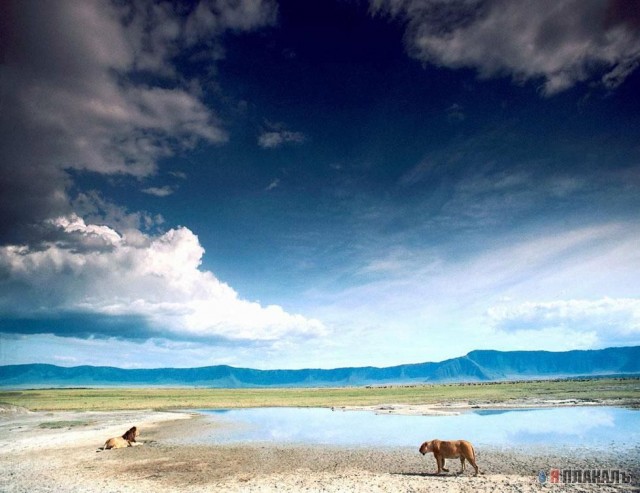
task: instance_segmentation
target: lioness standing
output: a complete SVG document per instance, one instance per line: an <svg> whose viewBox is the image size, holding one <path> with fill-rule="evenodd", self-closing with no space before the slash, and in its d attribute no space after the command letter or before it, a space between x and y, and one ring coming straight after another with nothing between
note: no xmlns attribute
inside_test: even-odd
<svg viewBox="0 0 640 493"><path fill-rule="evenodd" d="M429 452L433 453L437 463L437 470L436 474L440 474L441 471L449 472L444 466L445 459L454 458L460 458L461 464L461 469L460 473L464 472L465 464L465 458L475 469L475 475L478 475L479 470L475 460L475 452L473 446L470 442L464 440L444 441L436 439L422 443L419 449L420 453L424 455Z"/></svg>

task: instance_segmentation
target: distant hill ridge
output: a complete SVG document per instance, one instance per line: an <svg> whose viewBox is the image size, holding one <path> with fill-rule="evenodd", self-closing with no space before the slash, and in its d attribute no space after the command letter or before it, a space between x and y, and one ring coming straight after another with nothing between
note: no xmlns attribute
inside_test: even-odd
<svg viewBox="0 0 640 493"><path fill-rule="evenodd" d="M502 380L633 374L640 374L640 346L589 350L579 350L563 352L533 351L513 351L475 350L464 356L443 361L400 365L388 367L351 367L330 369L260 370L222 365L194 368L129 369L87 366L66 367L44 364L32 364L0 366L0 387L22 388L29 387L124 386L191 386L233 388L266 387L317 387L392 384L498 381Z"/></svg>

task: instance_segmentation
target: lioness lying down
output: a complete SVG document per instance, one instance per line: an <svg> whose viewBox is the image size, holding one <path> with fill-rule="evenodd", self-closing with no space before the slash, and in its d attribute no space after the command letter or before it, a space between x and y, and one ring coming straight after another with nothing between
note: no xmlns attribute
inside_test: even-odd
<svg viewBox="0 0 640 493"><path fill-rule="evenodd" d="M419 451L422 455L431 452L433 453L437 463L437 468L436 475L442 471L449 472L445 467L445 459L456 458L460 458L461 464L461 469L460 473L464 472L465 464L465 458L475 469L475 475L478 475L479 470L475 460L475 452L471 443L465 440L445 441L436 439L425 442L420 446Z"/></svg>
<svg viewBox="0 0 640 493"><path fill-rule="evenodd" d="M134 426L127 431L120 437L116 437L108 439L105 443L102 449L104 450L118 448L123 448L133 446L134 443L136 443L136 439L139 435L138 429Z"/></svg>

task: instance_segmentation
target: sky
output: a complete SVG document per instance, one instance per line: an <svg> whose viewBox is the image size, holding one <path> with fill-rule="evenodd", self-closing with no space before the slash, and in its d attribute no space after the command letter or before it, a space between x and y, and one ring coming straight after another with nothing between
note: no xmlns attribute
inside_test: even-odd
<svg viewBox="0 0 640 493"><path fill-rule="evenodd" d="M557 351L640 345L640 4L625 0L370 0L231 0L171 1L13 0L0 5L0 364L108 365L126 368L193 367L221 364L262 369L392 365L448 359L476 349Z"/></svg>

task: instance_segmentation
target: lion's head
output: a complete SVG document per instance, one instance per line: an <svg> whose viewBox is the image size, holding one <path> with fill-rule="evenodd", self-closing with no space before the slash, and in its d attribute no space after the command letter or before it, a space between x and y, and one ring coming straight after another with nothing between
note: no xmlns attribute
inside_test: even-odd
<svg viewBox="0 0 640 493"><path fill-rule="evenodd" d="M431 442L427 441L427 442L422 443L419 449L419 452L423 455L427 454L426 453L431 451L430 448Z"/></svg>
<svg viewBox="0 0 640 493"><path fill-rule="evenodd" d="M135 426L131 428L121 437L130 442L135 442L137 437L139 436L139 432L137 428Z"/></svg>

